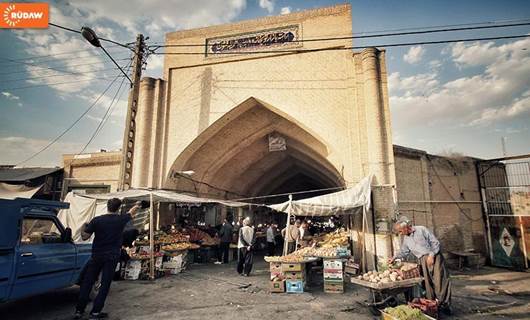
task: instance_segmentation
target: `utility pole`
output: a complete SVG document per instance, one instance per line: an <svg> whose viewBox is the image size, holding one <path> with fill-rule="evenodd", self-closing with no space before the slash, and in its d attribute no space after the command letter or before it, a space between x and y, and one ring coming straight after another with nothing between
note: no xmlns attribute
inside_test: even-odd
<svg viewBox="0 0 530 320"><path fill-rule="evenodd" d="M132 65L132 81L128 99L128 106L123 140L122 155L118 191L124 191L129 189L131 185L133 164L136 129L136 123L135 118L137 114L140 82L142 70L142 64L145 46L143 34L138 34L134 50L135 54Z"/></svg>

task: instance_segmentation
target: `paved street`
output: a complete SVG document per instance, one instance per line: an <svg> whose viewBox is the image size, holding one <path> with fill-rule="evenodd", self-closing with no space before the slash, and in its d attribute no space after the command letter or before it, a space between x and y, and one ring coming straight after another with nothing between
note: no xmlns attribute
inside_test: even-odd
<svg viewBox="0 0 530 320"><path fill-rule="evenodd" d="M115 319L264 319L375 319L361 303L369 295L367 290L348 284L345 294L324 294L318 284L312 287L310 292L299 295L285 294L269 294L268 289L268 263L258 262L253 275L248 278L239 277L234 270L234 264L218 266L214 265L193 265L190 270L178 275L161 279L154 282L140 281L114 281L105 309ZM502 269L484 268L477 273L471 270L453 275L455 315L444 319L530 319L530 273L510 272ZM23 320L42 319L71 319L79 288L74 287L2 305L0 311L3 319Z"/></svg>

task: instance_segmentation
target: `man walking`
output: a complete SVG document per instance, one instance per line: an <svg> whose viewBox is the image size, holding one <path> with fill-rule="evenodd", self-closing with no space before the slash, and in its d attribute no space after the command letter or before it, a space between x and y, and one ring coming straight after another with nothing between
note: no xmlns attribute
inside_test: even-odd
<svg viewBox="0 0 530 320"><path fill-rule="evenodd" d="M248 217L243 220L243 227L239 230L238 241L238 260L237 271L240 275L248 277L252 268L253 260L253 246L255 242L255 236L254 229L250 227L251 221Z"/></svg>
<svg viewBox="0 0 530 320"><path fill-rule="evenodd" d="M122 203L121 199L113 198L107 201L107 207L108 213L94 218L89 224L85 224L82 233L82 240L88 240L93 233L95 236L92 246L92 254L87 266L81 285L80 294L76 308L74 319L80 319L83 315L89 299L89 294L100 273L101 273L101 287L93 303L92 311L90 313L90 319L101 319L109 317L107 313L101 312L104 306L105 301L110 288L116 266L119 260L122 243L122 236L125 225L131 220L140 206L138 203L130 209L128 213L120 216L119 211Z"/></svg>
<svg viewBox="0 0 530 320"><path fill-rule="evenodd" d="M440 251L440 243L436 238L426 227L420 226L412 226L411 222L402 215L394 227L404 238L399 253L389 260L390 264L396 259L401 259L405 257L409 254L413 254L419 261L424 279L427 299L437 300L440 305L442 312L450 313L451 289L449 274L445 266L445 262L443 256Z"/></svg>
<svg viewBox="0 0 530 320"><path fill-rule="evenodd" d="M225 264L229 262L229 250L230 244L232 241L232 226L228 221L227 219L224 219L219 233L220 239L220 250L217 264L225 263Z"/></svg>

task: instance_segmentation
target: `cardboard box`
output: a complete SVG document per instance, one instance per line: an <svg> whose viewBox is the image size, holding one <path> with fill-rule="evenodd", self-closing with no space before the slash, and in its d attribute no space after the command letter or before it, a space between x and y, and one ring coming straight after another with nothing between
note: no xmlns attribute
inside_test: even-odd
<svg viewBox="0 0 530 320"><path fill-rule="evenodd" d="M331 269L325 269L323 273L324 279L327 280L343 280L343 273L341 270Z"/></svg>
<svg viewBox="0 0 530 320"><path fill-rule="evenodd" d="M342 260L332 259L324 259L323 264L324 269L338 269L342 270L343 266L343 264Z"/></svg>
<svg viewBox="0 0 530 320"><path fill-rule="evenodd" d="M285 279L290 280L304 280L305 278L305 272L303 271L298 271L294 272L292 271L290 272L286 272L284 273Z"/></svg>
<svg viewBox="0 0 530 320"><path fill-rule="evenodd" d="M279 262L271 262L270 265L270 272L282 272L282 264Z"/></svg>
<svg viewBox="0 0 530 320"><path fill-rule="evenodd" d="M271 272L270 280L279 279L283 279L281 280L285 279L285 277L283 273L281 272Z"/></svg>
<svg viewBox="0 0 530 320"><path fill-rule="evenodd" d="M288 293L303 293L304 291L305 282L301 280L287 280L285 281L286 291Z"/></svg>
<svg viewBox="0 0 530 320"><path fill-rule="evenodd" d="M273 293L281 293L285 292L285 280L280 280L282 281L271 281L270 284L270 292Z"/></svg>
<svg viewBox="0 0 530 320"><path fill-rule="evenodd" d="M305 264L297 263L283 263L281 264L282 272L302 271L305 270Z"/></svg>
<svg viewBox="0 0 530 320"><path fill-rule="evenodd" d="M343 293L344 291L344 283L341 281L325 280L324 283L324 292L329 293Z"/></svg>
<svg viewBox="0 0 530 320"><path fill-rule="evenodd" d="M142 269L142 261L138 260L129 260L126 265L124 275L124 279L129 280L136 280L138 279Z"/></svg>

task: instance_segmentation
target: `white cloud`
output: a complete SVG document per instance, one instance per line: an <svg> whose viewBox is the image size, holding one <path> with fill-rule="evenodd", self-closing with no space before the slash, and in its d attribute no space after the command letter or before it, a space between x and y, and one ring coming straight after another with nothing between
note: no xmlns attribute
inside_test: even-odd
<svg viewBox="0 0 530 320"><path fill-rule="evenodd" d="M162 55L150 55L147 60L147 64L144 76L149 76L157 78L161 78L163 75L164 56Z"/></svg>
<svg viewBox="0 0 530 320"><path fill-rule="evenodd" d="M259 6L264 9L265 9L270 13L272 13L274 10L274 0L259 0Z"/></svg>
<svg viewBox="0 0 530 320"><path fill-rule="evenodd" d="M0 155L0 163L5 164L15 164L26 159L40 150L50 142L44 139L38 139L15 136L0 137L0 149L4 151ZM54 144L48 149L33 159L21 165L24 166L58 166L62 165L62 154L79 152L82 148L84 144L72 142L63 142L59 141Z"/></svg>
<svg viewBox="0 0 530 320"><path fill-rule="evenodd" d="M477 56L475 61L469 56L470 52L477 52L477 44L457 48L453 56L454 62L463 65L475 65L482 64L482 69L477 74L458 78L442 83L435 83L436 79L423 74L402 78L398 73L394 73L389 76L389 87L392 91L390 99L390 105L392 109L393 123L397 130L401 128L420 127L442 123L452 126L474 126L505 122L512 119L530 118L530 93L528 89L530 85L530 51L520 49L530 47L530 39L525 39L502 45L482 45L482 56ZM421 88L422 84L426 89L428 94L423 94ZM500 54L494 56L492 52Z"/></svg>
<svg viewBox="0 0 530 320"><path fill-rule="evenodd" d="M286 14L290 14L292 10L291 7L287 6L289 7L282 7L280 11L281 16L282 15Z"/></svg>
<svg viewBox="0 0 530 320"><path fill-rule="evenodd" d="M5 91L1 92L1 94L7 98L9 100L19 100L20 98L20 97L13 94L9 92Z"/></svg>
<svg viewBox="0 0 530 320"><path fill-rule="evenodd" d="M414 64L420 62L425 52L425 49L421 46L412 46L408 51L403 57L404 61L410 64Z"/></svg>

